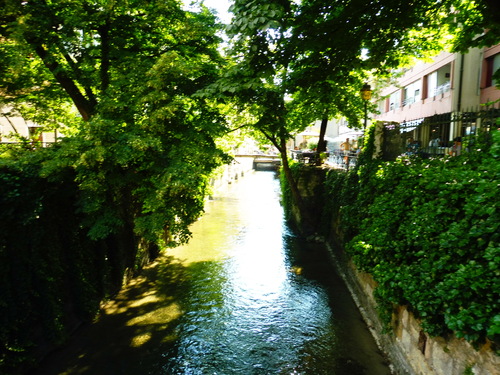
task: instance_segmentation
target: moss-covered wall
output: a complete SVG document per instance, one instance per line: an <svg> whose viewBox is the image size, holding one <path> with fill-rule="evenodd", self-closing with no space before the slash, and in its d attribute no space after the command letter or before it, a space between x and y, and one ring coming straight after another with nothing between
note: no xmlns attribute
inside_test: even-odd
<svg viewBox="0 0 500 375"><path fill-rule="evenodd" d="M311 221L306 229L303 214L293 202L291 196L287 183L283 175L281 177L282 195L282 199L284 203L285 216L291 225L299 232L309 235L317 233L323 222L324 189L325 179L329 168L318 167L297 163L292 166L292 172L295 178L303 200L308 211L308 215Z"/></svg>

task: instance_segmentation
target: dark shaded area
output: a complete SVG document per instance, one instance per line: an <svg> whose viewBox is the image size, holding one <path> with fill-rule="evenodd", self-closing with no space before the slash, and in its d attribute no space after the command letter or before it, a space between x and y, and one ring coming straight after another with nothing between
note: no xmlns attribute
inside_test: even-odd
<svg viewBox="0 0 500 375"><path fill-rule="evenodd" d="M310 242L303 239L294 238L292 243L290 243L292 263L299 265L302 269L301 275L308 279L318 283L327 290L330 308L332 313L332 319L335 323L335 330L340 344L337 348L338 352L330 370L324 374L343 375L368 375L385 373L389 374L388 363L381 352L374 350L374 341L343 280L337 273L332 262L331 256L322 243ZM387 372L383 372L385 367Z"/></svg>
<svg viewBox="0 0 500 375"><path fill-rule="evenodd" d="M101 301L119 292L126 271L134 268L138 243L131 227L125 224L102 240L94 241L89 239L82 214L76 204L80 193L74 180L75 176L71 170L62 171L59 180L39 177L35 167L20 170L3 166L0 170L0 225L2 229L0 233L0 304L2 311L0 315L0 372L4 374L16 374L26 371L51 350L64 342L78 326L91 321L97 312ZM149 256L146 250L144 256Z"/></svg>
<svg viewBox="0 0 500 375"><path fill-rule="evenodd" d="M143 366L149 366L157 361L159 347L166 348L173 346L176 338L176 331L182 311L178 304L187 291L185 279L186 271L182 265L171 257L162 257L161 260L144 269L141 276L136 278L113 299L104 306L103 312L95 323L83 325L71 338L64 347L48 355L37 369L29 373L33 375L68 374L141 374ZM147 320L148 314L157 314L167 319Z"/></svg>

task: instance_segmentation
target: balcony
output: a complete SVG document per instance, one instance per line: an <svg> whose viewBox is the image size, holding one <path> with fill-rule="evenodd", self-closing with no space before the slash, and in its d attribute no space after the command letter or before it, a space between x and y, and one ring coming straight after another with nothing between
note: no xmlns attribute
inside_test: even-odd
<svg viewBox="0 0 500 375"><path fill-rule="evenodd" d="M416 99L416 97L409 97L405 99L404 99L402 103L403 107L415 103Z"/></svg>
<svg viewBox="0 0 500 375"><path fill-rule="evenodd" d="M446 92L450 91L451 87L451 82L449 81L435 88L431 94L433 94L430 96L437 96Z"/></svg>

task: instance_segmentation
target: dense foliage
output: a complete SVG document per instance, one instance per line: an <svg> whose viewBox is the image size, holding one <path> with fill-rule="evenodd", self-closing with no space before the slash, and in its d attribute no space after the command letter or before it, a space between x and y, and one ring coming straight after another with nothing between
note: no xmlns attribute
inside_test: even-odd
<svg viewBox="0 0 500 375"><path fill-rule="evenodd" d="M493 145L483 144L481 148L454 158L423 159L403 157L394 162L367 161L356 170L348 173L331 171L326 184L331 198L330 211L339 215L347 251L360 269L372 274L377 283L376 294L384 320L390 322L393 306L406 304L421 320L424 328L430 335L445 335L451 332L474 343L481 343L488 339L496 344L500 343L500 201L498 194L500 175L500 130L492 133L494 140Z"/></svg>
<svg viewBox="0 0 500 375"><path fill-rule="evenodd" d="M81 210L87 214L85 225L89 228L89 235L95 239L103 238L125 224L133 226L136 234L157 242L184 242L189 235L188 226L202 211L204 195L210 172L227 159L216 145L215 139L225 131L224 119L213 101L195 96L196 92L215 81L224 62L217 49L220 40L216 35L218 29L214 16L204 8L198 13L183 11L178 1L125 2L75 1L70 0L58 1L23 2L3 0L0 15L0 53L10 65L0 71L1 105L10 110L9 116L20 116L41 126L56 125L68 136L43 163L42 174L49 176L61 168L75 169L75 180L82 191ZM76 108L79 114L71 113L67 108ZM163 234L165 227L169 232L169 237Z"/></svg>
<svg viewBox="0 0 500 375"><path fill-rule="evenodd" d="M76 208L77 186L72 180L75 172L69 169L60 171L59 179L48 179L40 177L40 164L25 159L21 162L0 165L0 224L2 228L0 235L0 305L2 313L0 317L0 372L5 373L14 373L20 365L25 366L38 355L42 354L46 347L62 341L79 322L92 319L102 298L113 293L120 287L125 266L125 254L130 252L130 246L134 246L134 241L123 241L120 246L118 238L127 234L122 230L103 241L91 241L82 227L82 217Z"/></svg>
<svg viewBox="0 0 500 375"><path fill-rule="evenodd" d="M83 212L87 214L85 223L91 238L98 239L105 237L125 224L133 226L136 234L157 242L184 242L189 235L188 226L202 211L204 194L210 172L227 159L213 140L224 132L224 120L213 102L193 95L216 78L223 62L217 50L219 40L213 15L205 11L198 13L184 12L176 1L161 1L100 4L94 1L20 2L5 1L0 17L3 22L1 51L11 65L0 72L0 81L3 85L2 102L10 111L10 116L19 116L43 126L56 123L68 136L44 162L40 172L49 177L60 168L75 169L75 180L83 193L79 203ZM77 108L80 116L64 110L71 104ZM41 111L45 116L33 116ZM165 227L170 236L164 236Z"/></svg>
<svg viewBox="0 0 500 375"><path fill-rule="evenodd" d="M8 117L20 117L38 124L44 130L58 128L66 136L46 149L28 139L16 146L0 146L1 211L0 258L1 287L0 292L0 372L33 357L63 340L76 323L91 320L98 310L99 302L119 289L127 272L135 270L142 258L153 256L159 249L188 241L190 224L201 215L212 171L229 160L216 141L225 131L225 122L216 102L195 94L216 79L224 63L218 51L217 25L214 16L202 8L198 13L183 11L178 1L29 1L23 2L0 0L0 55L5 63L0 69L0 105Z"/></svg>

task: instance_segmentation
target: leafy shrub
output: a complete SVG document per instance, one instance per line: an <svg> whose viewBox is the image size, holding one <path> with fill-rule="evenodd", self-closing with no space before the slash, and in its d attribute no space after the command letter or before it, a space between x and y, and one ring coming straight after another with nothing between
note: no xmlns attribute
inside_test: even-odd
<svg viewBox="0 0 500 375"><path fill-rule="evenodd" d="M336 205L329 208L339 215L346 242L346 249L359 268L372 274L378 285L376 293L383 318L389 323L393 305L407 305L421 320L424 328L430 335L444 335L451 332L473 343L483 342L486 338L498 344L500 340L500 206L498 193L500 172L500 132L493 131L493 144L485 150L467 153L455 158L425 159L404 157L394 162L374 162L369 160L350 173L331 172L327 181L327 187Z"/></svg>

